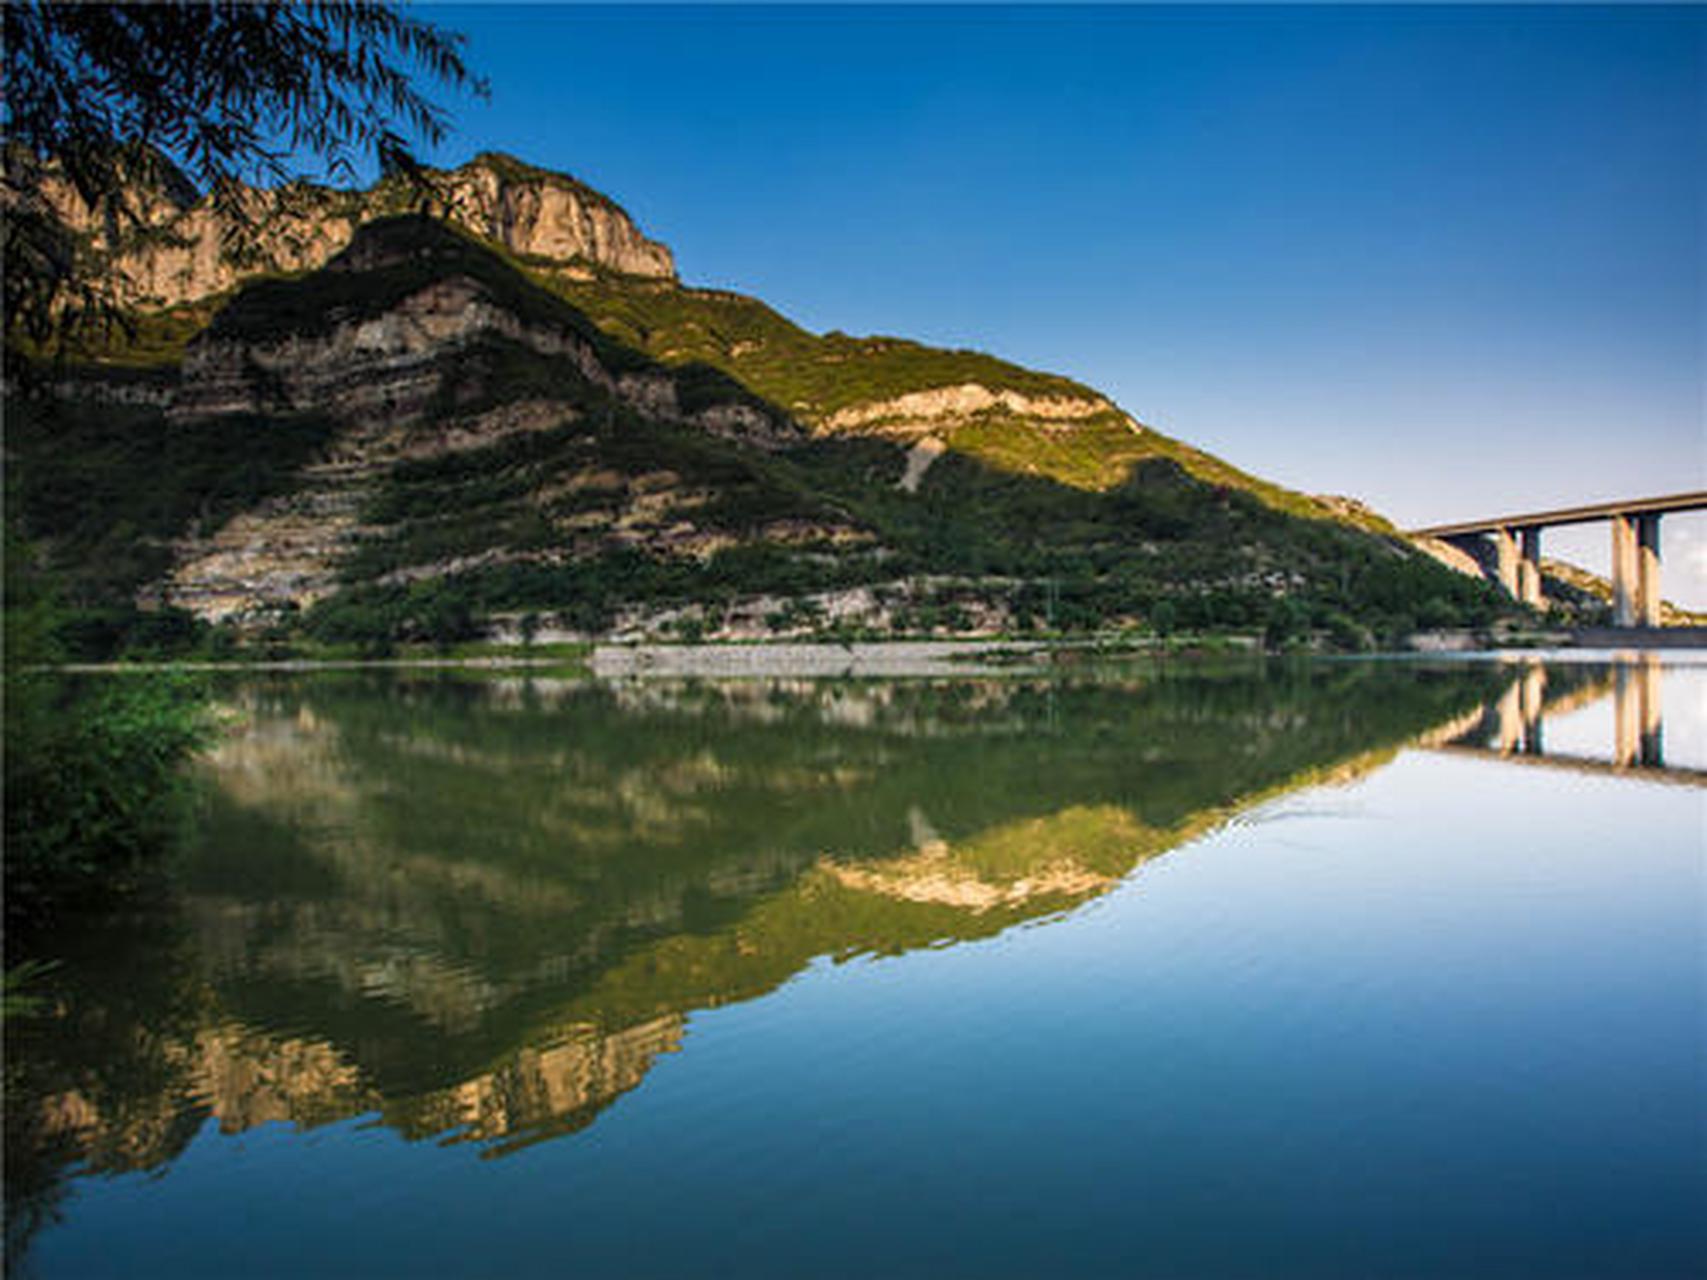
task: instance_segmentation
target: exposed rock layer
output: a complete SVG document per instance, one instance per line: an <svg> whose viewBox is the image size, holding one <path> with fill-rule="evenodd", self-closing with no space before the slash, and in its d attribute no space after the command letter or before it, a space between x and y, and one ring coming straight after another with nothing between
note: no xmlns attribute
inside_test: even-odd
<svg viewBox="0 0 1707 1280"><path fill-rule="evenodd" d="M117 302L128 307L163 308L223 293L256 275L306 272L321 267L348 244L359 226L374 218L427 206L449 221L518 255L564 267L587 264L635 276L674 279L675 268L670 249L644 235L620 205L567 176L525 165L506 156L487 153L456 169L432 174L435 190L428 196L392 181L356 193L301 185L281 190L251 189L240 198L255 235L247 233L205 198L187 206L160 194L136 199L145 232L119 235L97 218L67 183L50 179L43 188L50 203L73 228L88 235Z"/></svg>
<svg viewBox="0 0 1707 1280"><path fill-rule="evenodd" d="M1082 420L1112 410L1110 403L1100 398L1076 398L1061 396L1027 396L1011 390L989 388L974 382L913 392L886 400L856 404L828 416L822 426L831 433L877 431L887 434L925 434L945 419L965 418L991 411L1003 411L1018 416L1048 422L1068 422Z"/></svg>
<svg viewBox="0 0 1707 1280"><path fill-rule="evenodd" d="M376 314L352 314L306 332L287 330L262 337L227 334L218 323L195 339L187 350L169 414L182 421L238 414L315 412L346 421L402 425L418 420L443 396L446 372L459 354L478 340L494 338L518 344L538 355L566 361L580 376L651 419L691 423L711 433L761 447L772 447L800 437L788 419L734 399L684 411L673 373L659 365L636 371L612 371L587 337L564 324L529 323L497 298L483 281L458 273L435 279ZM366 227L326 269L346 276L394 266L411 252L397 249L398 230L422 220L395 219Z"/></svg>

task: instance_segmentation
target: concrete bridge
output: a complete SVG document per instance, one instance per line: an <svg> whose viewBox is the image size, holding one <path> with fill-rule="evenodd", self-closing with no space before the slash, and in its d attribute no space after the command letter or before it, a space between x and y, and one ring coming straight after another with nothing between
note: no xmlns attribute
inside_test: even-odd
<svg viewBox="0 0 1707 1280"><path fill-rule="evenodd" d="M1543 605L1540 564L1542 529L1607 521L1612 531L1613 620L1615 626L1659 626L1661 606L1659 521L1663 514L1707 509L1707 490L1665 496L1610 502L1434 526L1413 531L1413 536L1434 537L1473 552L1491 539L1493 546L1493 577L1514 599L1537 608Z"/></svg>

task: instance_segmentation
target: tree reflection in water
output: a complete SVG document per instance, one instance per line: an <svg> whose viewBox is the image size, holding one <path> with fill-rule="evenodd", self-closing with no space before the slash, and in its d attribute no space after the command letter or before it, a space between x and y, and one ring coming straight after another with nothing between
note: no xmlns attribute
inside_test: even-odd
<svg viewBox="0 0 1707 1280"><path fill-rule="evenodd" d="M1105 892L1141 864L1282 791L1361 776L1418 735L1494 707L1512 676L1495 668L1375 664L1274 664L1216 671L1195 668L1084 680L638 682L634 684L354 677L245 680L227 693L235 728L203 762L200 833L150 896L92 910L30 944L61 962L46 983L48 1008L9 1027L6 1076L8 1248L15 1258L64 1193L67 1176L163 1168L211 1118L227 1133L278 1120L304 1128L365 1114L409 1137L468 1143L488 1157L583 1128L679 1043L691 1011L764 995L817 958L886 953L983 936L1070 909Z"/></svg>

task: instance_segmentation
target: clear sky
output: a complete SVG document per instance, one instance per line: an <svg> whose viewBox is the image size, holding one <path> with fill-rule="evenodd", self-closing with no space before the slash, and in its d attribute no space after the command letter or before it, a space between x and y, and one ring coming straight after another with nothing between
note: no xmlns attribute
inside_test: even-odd
<svg viewBox="0 0 1707 1280"><path fill-rule="evenodd" d="M675 250L684 280L751 292L811 329L895 333L1069 374L1111 395L1140 419L1296 489L1356 495L1406 525L1707 486L1707 8L579 8L435 6L423 15L469 35L471 59L493 84L491 103L457 103L458 134L436 158L451 164L489 147L570 172L611 195ZM1664 521L1667 596L1707 608L1707 516ZM1605 568L1604 526L1548 536L1545 550Z"/></svg>

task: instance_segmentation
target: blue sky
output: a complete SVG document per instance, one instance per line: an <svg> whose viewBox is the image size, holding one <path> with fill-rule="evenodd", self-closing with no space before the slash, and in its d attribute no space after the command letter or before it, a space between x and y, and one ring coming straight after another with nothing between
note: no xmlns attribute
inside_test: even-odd
<svg viewBox="0 0 1707 1280"><path fill-rule="evenodd" d="M488 147L571 172L616 198L676 252L684 280L752 292L812 329L897 333L1070 374L1110 394L1142 420L1297 489L1358 495L1405 525L1707 486L1707 10L1684 8L575 8L532 6L432 7L425 16L469 35L471 59L493 84L491 103L456 103L458 133L437 158L452 163ZM1664 522L1667 594L1707 608L1707 517L1673 517ZM1604 567L1604 530L1550 534L1546 549Z"/></svg>

